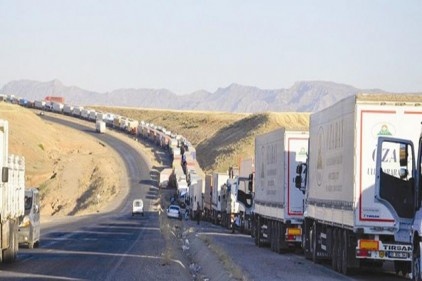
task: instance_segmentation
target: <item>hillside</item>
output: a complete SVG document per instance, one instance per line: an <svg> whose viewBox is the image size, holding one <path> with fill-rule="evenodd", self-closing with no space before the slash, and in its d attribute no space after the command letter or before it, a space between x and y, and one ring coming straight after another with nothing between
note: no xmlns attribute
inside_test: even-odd
<svg viewBox="0 0 422 281"><path fill-rule="evenodd" d="M36 186L40 188L42 197L42 203L41 210L44 222L53 216L77 215L95 212L105 207L119 192L119 183L121 174L114 150L100 144L96 139L76 130L50 123L44 120L35 112L19 106L0 102L0 119L5 119L9 121L9 150L11 154L23 155L26 160L26 187ZM206 172L216 171L225 172L229 166L237 165L242 158L249 158L253 156L254 136L274 129L281 126L288 128L303 129L307 128L309 114L303 113L230 114L232 113L171 111L167 110L147 110L124 108L102 108L98 109L157 124L165 127L185 136L197 149L197 158L202 169Z"/></svg>
<svg viewBox="0 0 422 281"><path fill-rule="evenodd" d="M255 136L275 129L279 127L284 127L288 129L307 129L309 125L309 113L273 113L251 114L240 114L217 112L162 110L154 110L110 107L94 107L96 110L113 113L162 126L172 131L184 136L196 147L198 162L204 172L210 172L214 171L225 172L230 166L238 165L240 160L253 157L254 149L254 138Z"/></svg>
<svg viewBox="0 0 422 281"><path fill-rule="evenodd" d="M74 215L95 212L103 207L119 192L118 185L120 177L120 172L113 153L109 148L103 146L95 139L75 130L63 126L55 125L45 121L32 111L22 107L0 102L0 119L9 120L9 153L24 156L26 167L26 187L39 187L41 192L41 213L45 222L50 216L65 215Z"/></svg>

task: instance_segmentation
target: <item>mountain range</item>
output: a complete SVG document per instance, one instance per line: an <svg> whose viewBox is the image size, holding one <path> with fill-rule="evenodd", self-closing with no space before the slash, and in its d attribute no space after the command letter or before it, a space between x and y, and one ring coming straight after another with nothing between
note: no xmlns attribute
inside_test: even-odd
<svg viewBox="0 0 422 281"><path fill-rule="evenodd" d="M270 90L236 84L234 83L224 88L219 88L213 93L203 90L186 95L178 95L166 89L119 89L104 93L100 93L83 89L75 86L65 86L58 79L46 82L26 80L18 80L9 82L0 89L1 94L10 94L30 100L41 100L48 96L60 96L65 98L65 103L84 106L92 105L166 109L235 112L239 113L278 112L313 112L318 111L348 96L361 92L373 92L384 93L387 92L379 89L358 89L352 86L324 81L305 81L297 82L291 87L287 89L274 89Z"/></svg>

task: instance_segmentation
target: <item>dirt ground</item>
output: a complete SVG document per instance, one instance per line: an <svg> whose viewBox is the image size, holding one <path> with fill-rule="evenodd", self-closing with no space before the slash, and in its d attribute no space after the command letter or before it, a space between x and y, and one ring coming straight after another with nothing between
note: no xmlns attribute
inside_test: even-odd
<svg viewBox="0 0 422 281"><path fill-rule="evenodd" d="M0 119L5 119L9 121L9 153L26 156L26 187L39 187L41 195L41 209L42 221L48 221L51 217L74 215L79 215L96 212L106 207L109 202L119 193L119 184L121 172L118 168L115 152L88 135L73 129L44 121L36 112L14 105L0 103Z"/></svg>

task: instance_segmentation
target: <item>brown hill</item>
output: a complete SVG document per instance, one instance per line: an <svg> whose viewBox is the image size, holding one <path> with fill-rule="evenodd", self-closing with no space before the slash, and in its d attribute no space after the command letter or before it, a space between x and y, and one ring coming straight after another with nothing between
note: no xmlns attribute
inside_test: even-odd
<svg viewBox="0 0 422 281"><path fill-rule="evenodd" d="M116 107L92 107L97 110L116 114L162 126L171 131L185 136L196 148L198 161L203 171L208 173L213 171L226 172L229 166L238 165L241 159L249 158L253 157L254 151L254 139L256 135L271 131L279 127L284 127L288 129L307 129L309 125L309 113L272 113L250 114L240 114L220 112L187 111L167 110L159 110L139 109Z"/></svg>
<svg viewBox="0 0 422 281"><path fill-rule="evenodd" d="M105 207L119 191L120 171L115 167L119 167L113 150L103 146L94 138L79 131L45 121L36 112L18 106L0 102L0 119L5 119L9 121L9 153L23 155L26 159L26 186L39 186L42 196L42 212L44 220L53 215L71 215L95 212ZM240 159L252 157L254 152L254 136L282 127L290 129L304 129L308 127L309 114L303 113L230 114L232 113L133 109L129 108L97 108L105 112L110 112L156 124L183 135L196 147L198 161L202 169L206 172L216 171L225 172L230 166L238 165Z"/></svg>
<svg viewBox="0 0 422 281"><path fill-rule="evenodd" d="M40 188L41 196L41 212L44 220L53 215L72 215L93 212L106 206L118 191L120 172L113 153L111 149L103 146L94 138L86 135L79 131L45 121L33 111L18 106L0 102L0 119L9 120L9 153L24 156L26 165L26 187L36 186ZM109 177L114 174L118 176Z"/></svg>

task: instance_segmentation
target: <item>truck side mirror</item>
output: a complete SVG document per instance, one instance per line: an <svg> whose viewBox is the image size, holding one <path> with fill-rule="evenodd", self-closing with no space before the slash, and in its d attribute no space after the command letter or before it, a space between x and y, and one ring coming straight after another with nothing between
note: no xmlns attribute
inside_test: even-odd
<svg viewBox="0 0 422 281"><path fill-rule="evenodd" d="M296 168L296 174L301 175L302 173L302 163L299 163Z"/></svg>
<svg viewBox="0 0 422 281"><path fill-rule="evenodd" d="M302 186L302 177L299 175L295 177L295 187L299 189L303 188L302 187L301 184Z"/></svg>
<svg viewBox="0 0 422 281"><path fill-rule="evenodd" d="M4 183L8 182L9 168L7 167L2 167L2 182Z"/></svg>
<svg viewBox="0 0 422 281"><path fill-rule="evenodd" d="M251 173L250 175L249 173L248 180L248 191L251 192L252 192L253 188L253 173Z"/></svg>

